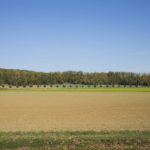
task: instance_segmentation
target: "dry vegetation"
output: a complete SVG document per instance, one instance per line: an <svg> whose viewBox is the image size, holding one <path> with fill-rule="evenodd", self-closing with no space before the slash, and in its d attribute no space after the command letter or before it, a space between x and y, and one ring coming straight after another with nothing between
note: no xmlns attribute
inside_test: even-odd
<svg viewBox="0 0 150 150"><path fill-rule="evenodd" d="M56 130L58 131L63 130L70 130L74 131L79 130L93 130L97 131L102 130L150 130L150 92L41 92L18 92L0 91L0 131L28 131L32 130L37 131L41 130L45 131Z"/></svg>

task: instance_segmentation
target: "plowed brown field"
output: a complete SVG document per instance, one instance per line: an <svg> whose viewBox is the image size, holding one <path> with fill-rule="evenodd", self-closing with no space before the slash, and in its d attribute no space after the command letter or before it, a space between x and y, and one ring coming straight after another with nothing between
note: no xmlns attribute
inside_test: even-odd
<svg viewBox="0 0 150 150"><path fill-rule="evenodd" d="M0 93L0 131L18 131L43 130L45 131L52 130L90 130L150 130L150 92L10 92L4 91Z"/></svg>

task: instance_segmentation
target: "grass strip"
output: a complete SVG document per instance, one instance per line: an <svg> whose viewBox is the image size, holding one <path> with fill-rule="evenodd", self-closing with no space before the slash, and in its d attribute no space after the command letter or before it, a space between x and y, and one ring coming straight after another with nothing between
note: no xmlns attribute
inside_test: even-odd
<svg viewBox="0 0 150 150"><path fill-rule="evenodd" d="M68 91L74 92L72 91L79 92L91 92L89 91L94 92L150 92L150 88L52 88L38 89L39 88L35 89L37 88L33 89L35 88L31 89L33 88L19 89L5 89L1 88L0 91L23 91L21 92L26 91L65 91L70 92Z"/></svg>
<svg viewBox="0 0 150 150"><path fill-rule="evenodd" d="M56 131L52 132L46 132L41 131L37 132L0 132L0 149L3 150L7 149L7 150L11 149L38 150L45 150L49 149L54 150L66 150L64 149L73 150L109 150L114 149L135 150L139 149L142 150L149 150L150 148L150 131L103 131L99 132L93 131L72 131L74 132L68 131L61 132Z"/></svg>

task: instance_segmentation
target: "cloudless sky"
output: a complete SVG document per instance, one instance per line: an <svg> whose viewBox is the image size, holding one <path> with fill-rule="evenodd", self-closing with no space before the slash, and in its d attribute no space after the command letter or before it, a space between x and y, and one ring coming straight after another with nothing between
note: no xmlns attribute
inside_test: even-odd
<svg viewBox="0 0 150 150"><path fill-rule="evenodd" d="M0 68L23 69L46 72L55 71L65 71L72 70L77 71L81 70L87 72L102 72L115 71L138 72L150 72L150 0L0 0Z"/></svg>

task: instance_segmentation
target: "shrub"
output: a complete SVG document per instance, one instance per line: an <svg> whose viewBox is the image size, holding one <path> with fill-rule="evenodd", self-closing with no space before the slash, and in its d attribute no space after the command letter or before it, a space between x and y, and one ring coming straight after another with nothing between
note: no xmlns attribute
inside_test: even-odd
<svg viewBox="0 0 150 150"><path fill-rule="evenodd" d="M72 85L70 85L70 88L72 88Z"/></svg>
<svg viewBox="0 0 150 150"><path fill-rule="evenodd" d="M23 88L26 88L26 84L25 85L24 83Z"/></svg>
<svg viewBox="0 0 150 150"><path fill-rule="evenodd" d="M31 84L28 86L31 88L34 86Z"/></svg>
<svg viewBox="0 0 150 150"><path fill-rule="evenodd" d="M63 88L67 87L65 86L67 85L63 85Z"/></svg>
<svg viewBox="0 0 150 150"><path fill-rule="evenodd" d="M12 88L12 85L9 85L9 88Z"/></svg>

